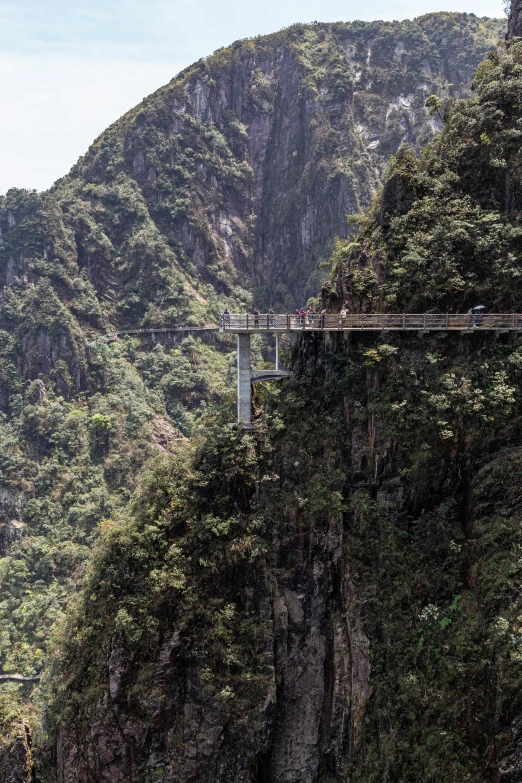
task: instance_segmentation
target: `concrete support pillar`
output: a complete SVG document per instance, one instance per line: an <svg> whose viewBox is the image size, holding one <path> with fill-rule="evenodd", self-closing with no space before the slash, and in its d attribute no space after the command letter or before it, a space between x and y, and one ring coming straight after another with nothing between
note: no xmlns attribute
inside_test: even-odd
<svg viewBox="0 0 522 783"><path fill-rule="evenodd" d="M280 369L279 364L279 334L277 331L275 334L275 368L277 372Z"/></svg>
<svg viewBox="0 0 522 783"><path fill-rule="evenodd" d="M250 351L250 333L246 334L237 334L237 360L238 382L237 392L238 400L238 424L243 425L251 425L251 374Z"/></svg>

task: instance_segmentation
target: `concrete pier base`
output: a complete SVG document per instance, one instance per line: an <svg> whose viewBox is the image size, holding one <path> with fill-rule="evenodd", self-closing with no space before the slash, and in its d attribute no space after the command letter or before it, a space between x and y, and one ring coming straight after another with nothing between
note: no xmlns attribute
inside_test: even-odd
<svg viewBox="0 0 522 783"><path fill-rule="evenodd" d="M238 425L251 426L251 385L250 334L246 334L237 334L237 366L238 378L237 387L238 409Z"/></svg>

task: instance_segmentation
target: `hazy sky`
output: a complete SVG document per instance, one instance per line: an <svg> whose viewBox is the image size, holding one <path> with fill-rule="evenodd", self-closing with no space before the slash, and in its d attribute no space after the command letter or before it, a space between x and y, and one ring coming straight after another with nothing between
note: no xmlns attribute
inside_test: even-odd
<svg viewBox="0 0 522 783"><path fill-rule="evenodd" d="M13 186L44 189L67 172L98 134L146 95L171 79L182 68L237 39L275 31L294 22L404 19L435 11L467 11L482 16L503 16L502 0L368 0L364 3L353 0L263 0L257 3L241 0L100 0L0 0L0 194Z"/></svg>

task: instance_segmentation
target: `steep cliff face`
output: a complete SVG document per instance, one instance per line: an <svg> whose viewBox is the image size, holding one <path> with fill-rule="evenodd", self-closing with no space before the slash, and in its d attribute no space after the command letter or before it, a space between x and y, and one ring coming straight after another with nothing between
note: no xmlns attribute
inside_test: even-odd
<svg viewBox="0 0 522 783"><path fill-rule="evenodd" d="M60 783L91 781L317 781L350 780L363 783L385 779L419 781L513 781L519 752L516 723L512 740L509 726L519 712L520 532L520 351L517 341L478 336L376 339L304 338L294 367L299 374L273 399L264 398L268 416L258 435L232 434L218 419L208 423L207 434L180 469L180 458L151 476L123 528L109 531L95 558L82 599L59 645L67 690L59 702L58 754Z"/></svg>
<svg viewBox="0 0 522 783"><path fill-rule="evenodd" d="M29 724L16 709L16 697L12 686L3 686L7 691L0 694L0 779L6 783L30 783L33 779L32 741L32 732Z"/></svg>
<svg viewBox="0 0 522 783"><path fill-rule="evenodd" d="M0 749L0 772L2 779L7 783L31 783L33 766L31 756L31 736L29 728L27 724L21 723L9 738L2 741L2 746Z"/></svg>
<svg viewBox="0 0 522 783"><path fill-rule="evenodd" d="M511 39L515 37L522 37L522 5L515 0L511 3L508 21L508 31L506 37L507 39Z"/></svg>
<svg viewBox="0 0 522 783"><path fill-rule="evenodd" d="M291 310L317 291L320 278L318 263L328 257L335 236L347 236L346 216L368 205L389 158L404 141L419 148L440 126L440 120L428 117L423 103L431 92L443 98L468 96L476 65L503 34L502 23L465 14L431 14L409 22L296 26L275 35L236 44L193 66L149 98L104 133L66 177L38 205L36 196L28 196L30 215L22 219L15 192L4 203L1 218L0 282L10 286L27 275L72 273L75 280L82 269L96 290L104 317L126 324L201 317L226 296L241 302L254 290L257 303ZM100 313L91 308L91 325L96 326Z"/></svg>
<svg viewBox="0 0 522 783"><path fill-rule="evenodd" d="M102 135L54 194L74 224L80 264L86 268L101 298L116 296L116 308L106 305L113 316L126 319L146 316L146 298L155 303L154 317L169 315L169 308L176 304L175 286L196 287L205 301L214 291L220 297L237 295L242 288L254 293L258 304L292 310L318 290L319 262L328 257L335 236L347 236L346 216L367 206L380 181L385 163L404 141L419 147L440 127L439 120L427 117L423 102L433 91L443 98L467 96L476 66L503 33L502 23L459 14L433 14L412 22L297 26L268 37L237 43L191 68L145 101ZM175 275L176 282L167 300L167 276Z"/></svg>

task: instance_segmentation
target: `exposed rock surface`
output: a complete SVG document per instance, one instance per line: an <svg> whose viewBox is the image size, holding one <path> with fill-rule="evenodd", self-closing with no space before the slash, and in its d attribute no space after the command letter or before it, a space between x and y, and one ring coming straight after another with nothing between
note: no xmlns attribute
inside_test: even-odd
<svg viewBox="0 0 522 783"><path fill-rule="evenodd" d="M32 775L32 762L31 751L32 741L30 727L26 722L21 722L17 725L13 726L8 736L0 739L0 780L4 783L29 783L33 780Z"/></svg>
<svg viewBox="0 0 522 783"><path fill-rule="evenodd" d="M38 226L39 236L28 242L28 222L9 198L0 217L3 245L0 251L0 284L20 287L35 278L35 255L44 257L49 268L59 263L85 270L108 316L127 324L146 317L160 320L180 297L180 288L208 308L214 294L236 297L252 292L258 305L291 311L317 292L322 276L317 264L329 256L335 237L349 234L346 216L363 210L379 186L386 163L403 142L419 147L441 128L439 119L428 116L423 103L432 92L443 98L468 96L475 69L488 49L503 35L503 23L466 14L429 14L412 22L297 25L270 36L236 44L193 66L127 114L100 137L69 175L46 197L45 206L31 217L31 232ZM146 307L154 302L158 310L151 313Z"/></svg>
<svg viewBox="0 0 522 783"><path fill-rule="evenodd" d="M519 0L512 0L510 10L508 21L508 31L506 37L507 39L511 39L515 37L522 37L522 2Z"/></svg>
<svg viewBox="0 0 522 783"><path fill-rule="evenodd" d="M20 518L20 501L17 493L8 487L0 487L0 555L5 555L11 543L21 536L23 531L24 525Z"/></svg>
<svg viewBox="0 0 522 783"><path fill-rule="evenodd" d="M154 662L149 662L149 685L135 709L128 710L130 691L136 683L136 664L125 649L113 648L107 661L106 680L98 700L80 718L60 725L57 743L59 783L142 783L149 779L173 783L231 783L319 781L327 773L337 780L349 766L361 740L365 705L371 695L369 645L348 564L342 558L343 536L341 519L319 520L312 536L300 530L299 512L287 510L274 565L281 578L264 584L262 594L255 583L243 585L247 604L256 605L270 628L259 656L267 673L265 693L253 695L247 712L230 715L216 696L209 693L196 662L187 661L179 631L174 628L166 638Z"/></svg>

